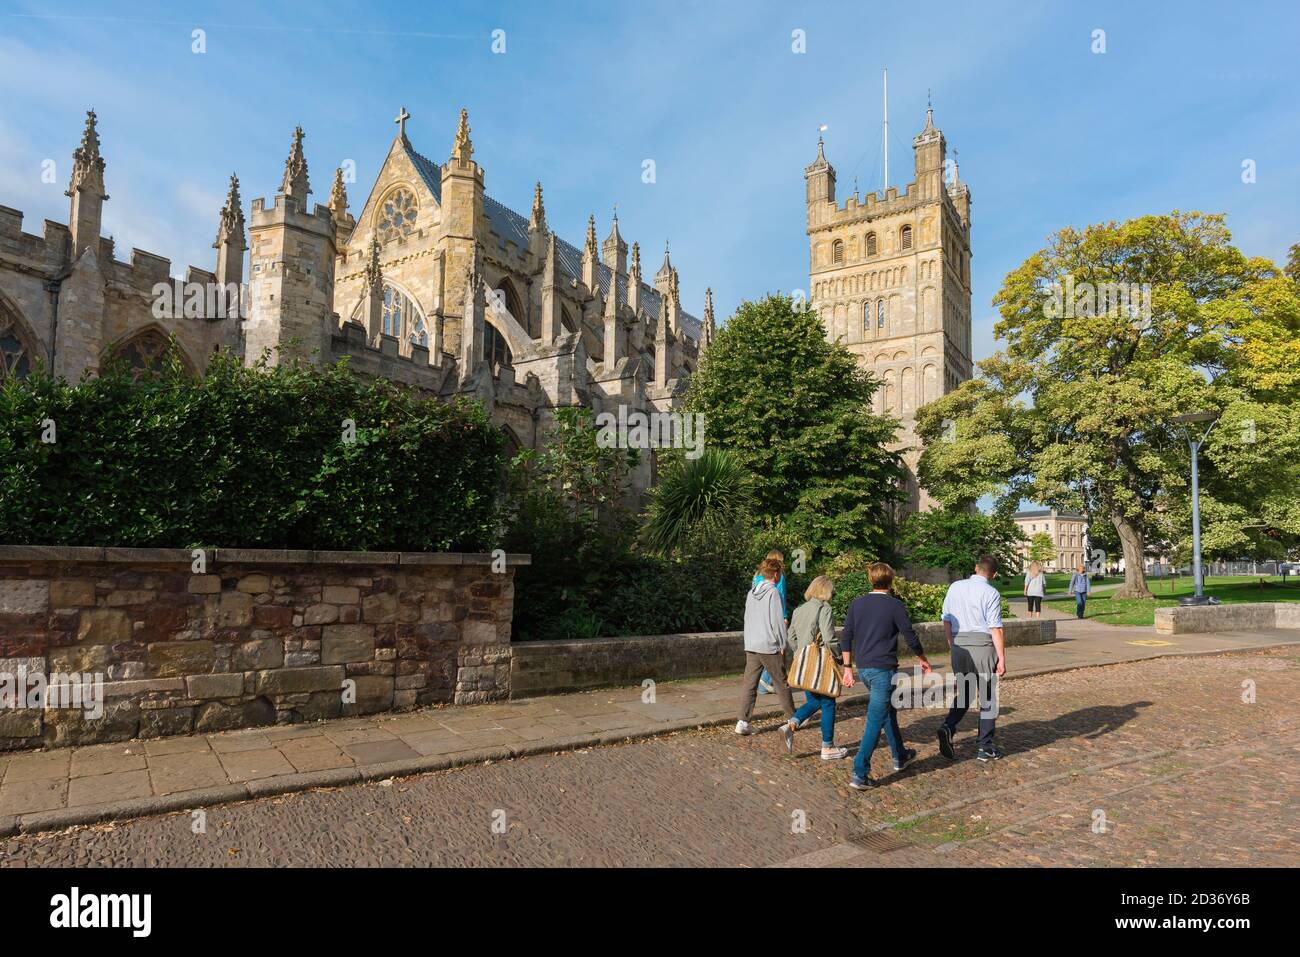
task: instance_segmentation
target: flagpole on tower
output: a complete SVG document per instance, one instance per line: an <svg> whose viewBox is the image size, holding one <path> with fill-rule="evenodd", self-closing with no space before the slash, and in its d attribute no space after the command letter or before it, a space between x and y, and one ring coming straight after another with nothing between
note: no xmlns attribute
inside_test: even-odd
<svg viewBox="0 0 1300 957"><path fill-rule="evenodd" d="M886 67L883 74L883 175L884 181L883 188L887 191L889 184L889 132L888 109L888 72Z"/></svg>

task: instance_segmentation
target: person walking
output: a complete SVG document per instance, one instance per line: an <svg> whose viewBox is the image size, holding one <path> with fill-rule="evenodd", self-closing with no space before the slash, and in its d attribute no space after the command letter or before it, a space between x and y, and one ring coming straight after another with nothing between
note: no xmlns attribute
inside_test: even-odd
<svg viewBox="0 0 1300 957"><path fill-rule="evenodd" d="M768 552L765 558L782 562L782 572L776 583L781 603L783 616L788 620L789 614L786 593L786 582L784 574L784 558L782 552L774 549ZM772 693L772 683L770 673L765 669L760 677L759 686L759 693L764 694ZM756 586L760 583L762 575L756 570L751 587Z"/></svg>
<svg viewBox="0 0 1300 957"><path fill-rule="evenodd" d="M746 666L743 678L739 704L739 719L734 732L743 735L754 733L749 721L754 707L760 675L766 670L770 673L775 692L788 720L796 713L785 677L784 658L787 631L782 604L775 584L782 573L782 562L768 557L760 565L758 581L747 594L744 618L744 645L746 653ZM792 729L788 721L780 728L784 744L789 752L793 749Z"/></svg>
<svg viewBox="0 0 1300 957"><path fill-rule="evenodd" d="M830 603L833 593L833 582L828 576L816 576L805 591L805 601L792 615L789 630L789 645L796 658L805 647L819 641L837 661L840 657L839 646L834 633L833 615ZM820 710L822 742L820 758L826 761L842 759L847 756L848 748L834 746L834 730L836 711L836 698L807 691L805 703L799 707L789 722L792 734Z"/></svg>
<svg viewBox="0 0 1300 957"><path fill-rule="evenodd" d="M1032 562L1025 575L1023 592L1027 598L1029 619L1041 618L1042 601L1045 596L1045 577L1038 562Z"/></svg>
<svg viewBox="0 0 1300 957"><path fill-rule="evenodd" d="M860 791L876 786L870 777L870 763L882 729L893 755L895 771L902 771L916 756L917 752L904 746L891 696L894 676L897 670L897 647L900 634L920 662L923 675L932 670L901 600L889 593L896 573L891 566L877 561L867 568L872 590L854 599L848 608L840 642L841 655L844 668L843 683L846 688L855 685L854 668L869 692L866 726L854 763L849 786Z"/></svg>
<svg viewBox="0 0 1300 957"><path fill-rule="evenodd" d="M1071 578L1069 585L1069 593L1076 598L1076 618L1085 619L1085 608L1088 596L1091 590L1089 577L1083 564L1079 564Z"/></svg>
<svg viewBox="0 0 1300 957"><path fill-rule="evenodd" d="M1000 758L1004 755L994 742L997 708L997 681L1005 672L1004 628L1001 613L1001 595L990 583L997 570L996 562L991 556L980 556L970 578L954 582L949 588L944 600L942 614L945 634L951 650L951 669L960 680L955 702L937 733L940 752L951 761L957 758L952 744L957 727L975 697L980 701L977 760L984 762Z"/></svg>

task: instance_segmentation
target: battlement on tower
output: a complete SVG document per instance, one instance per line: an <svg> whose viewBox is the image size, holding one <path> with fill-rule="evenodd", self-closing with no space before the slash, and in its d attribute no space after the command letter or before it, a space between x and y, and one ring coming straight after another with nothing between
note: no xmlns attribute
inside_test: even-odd
<svg viewBox="0 0 1300 957"><path fill-rule="evenodd" d="M283 224L333 237L335 228L332 209L323 204L313 204L313 212L307 213L295 198L280 194L276 194L269 209L264 198L252 199L251 209L250 230L266 226Z"/></svg>

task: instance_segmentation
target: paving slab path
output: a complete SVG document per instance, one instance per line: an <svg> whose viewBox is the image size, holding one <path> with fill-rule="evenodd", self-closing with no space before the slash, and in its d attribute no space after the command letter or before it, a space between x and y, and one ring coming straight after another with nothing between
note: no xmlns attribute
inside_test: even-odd
<svg viewBox="0 0 1300 957"><path fill-rule="evenodd" d="M204 807L262 797L608 744L735 722L736 676L659 683L650 701L641 687L610 689L465 707L446 707L323 722L31 752L0 752L0 836ZM1300 632L1290 630L1159 636L1149 627L1116 627L1088 621L1062 620L1054 643L1008 649L1008 678L1014 679L1080 668L1175 655L1211 654L1300 642ZM778 713L772 695L760 696L756 714L761 718ZM860 685L846 694L847 707L862 700ZM939 656L933 663L942 670L947 661Z"/></svg>

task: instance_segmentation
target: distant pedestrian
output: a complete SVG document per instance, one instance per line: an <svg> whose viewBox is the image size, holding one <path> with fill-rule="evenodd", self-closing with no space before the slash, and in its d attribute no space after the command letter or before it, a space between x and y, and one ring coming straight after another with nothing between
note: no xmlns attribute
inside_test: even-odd
<svg viewBox="0 0 1300 957"><path fill-rule="evenodd" d="M840 656L839 645L835 638L833 616L830 603L833 593L833 581L828 577L823 575L815 578L805 591L805 601L793 614L789 630L789 644L796 659L804 648L818 641L829 651L836 661ZM808 691L805 703L797 709L790 721L792 733L814 714L820 711L822 740L821 760L838 760L847 756L847 748L834 746L834 729L837 698Z"/></svg>
<svg viewBox="0 0 1300 957"><path fill-rule="evenodd" d="M1084 564L1079 564L1071 578L1068 592L1076 598L1076 618L1085 619L1085 608L1088 596L1091 590L1089 577L1086 572Z"/></svg>
<svg viewBox="0 0 1300 957"><path fill-rule="evenodd" d="M1024 593L1027 598L1029 619L1041 618L1042 601L1045 595L1045 577L1038 562L1032 562L1029 567L1024 577Z"/></svg>
<svg viewBox="0 0 1300 957"><path fill-rule="evenodd" d="M998 566L991 556L981 556L972 575L951 585L944 600L942 612L945 635L950 645L952 671L959 678L956 701L938 732L940 752L951 761L956 758L952 742L959 723L968 710L973 698L978 697L980 707L978 727L979 731L977 759L983 762L1000 758L1003 754L994 741L996 723L998 679L1004 674L1006 663L1000 593L990 584Z"/></svg>
<svg viewBox="0 0 1300 957"><path fill-rule="evenodd" d="M786 595L784 568L784 557L782 551L773 549L767 553L764 560L775 560L782 563L782 572L777 581L777 588L780 598L784 618L789 619L789 613ZM772 682L770 673L765 669L760 677L759 688L759 693L765 694L772 693ZM751 587L756 586L760 583L762 575L756 570Z"/></svg>
<svg viewBox="0 0 1300 957"><path fill-rule="evenodd" d="M890 565L878 561L867 568L872 590L854 599L848 608L840 642L845 688L855 684L853 665L869 692L868 708L863 737L856 755L849 784L853 789L864 790L875 786L870 777L870 762L882 729L894 757L894 769L901 772L916 756L917 752L904 746L891 696L897 665L898 639L900 635L919 660L924 674L928 674L931 668L902 601L889 593L896 573Z"/></svg>
<svg viewBox="0 0 1300 957"><path fill-rule="evenodd" d="M744 735L754 733L749 721L752 714L760 675L766 670L770 673L775 692L788 720L796 713L784 672L784 652L787 635L786 623L776 583L782 572L782 562L768 557L760 565L758 581L747 594L744 618L744 645L747 659L739 702L739 718L735 732ZM792 728L788 723L781 726L781 733L787 750L792 750Z"/></svg>

